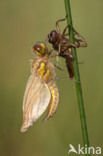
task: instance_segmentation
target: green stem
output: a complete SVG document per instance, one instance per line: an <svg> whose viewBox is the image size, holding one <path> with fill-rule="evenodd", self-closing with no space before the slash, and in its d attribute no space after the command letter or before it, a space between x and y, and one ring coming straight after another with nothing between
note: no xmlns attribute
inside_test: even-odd
<svg viewBox="0 0 103 156"><path fill-rule="evenodd" d="M82 92L82 88L80 80L80 77L79 68L77 55L76 48L72 48L74 59L75 57L74 62L74 66L75 80L75 84L77 96L78 103L80 115L81 123L82 133L83 137L84 147L86 144L88 148L89 147L89 143L88 134L87 127L86 118L84 104L83 96ZM74 39L73 28L72 30L73 26L72 21L71 9L70 4L70 0L64 0L66 13L67 17L67 24L71 25L70 26L68 32L69 30L69 37L71 42L73 43L75 42ZM85 155L89 156L91 155L87 154Z"/></svg>

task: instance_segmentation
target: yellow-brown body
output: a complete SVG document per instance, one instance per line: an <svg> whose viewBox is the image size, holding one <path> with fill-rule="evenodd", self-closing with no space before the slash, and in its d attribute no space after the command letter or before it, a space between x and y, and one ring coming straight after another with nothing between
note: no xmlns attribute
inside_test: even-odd
<svg viewBox="0 0 103 156"><path fill-rule="evenodd" d="M47 55L43 57L37 56L33 62L32 63L32 75L34 71L35 72L36 72L38 76L40 76L45 83L47 83L48 86L50 90L51 94L51 98L48 108L48 113L46 118L44 119L48 119L53 115L57 108L59 100L59 92L57 87L54 81L56 74L55 72L53 63L52 63L48 60L49 58L49 56Z"/></svg>
<svg viewBox="0 0 103 156"><path fill-rule="evenodd" d="M35 45L34 49L36 49L35 52L36 56L34 60L32 62L31 73L32 73L28 81L25 92L24 96L23 105L23 123L21 128L21 132L25 132L33 123L34 122L42 115L47 108L48 108L48 112L46 118L45 116L45 120L49 119L55 112L57 108L59 101L59 92L57 87L54 81L55 76L56 76L54 68L54 65L49 61L49 57L47 49L45 46L46 45L42 43L38 45Z"/></svg>

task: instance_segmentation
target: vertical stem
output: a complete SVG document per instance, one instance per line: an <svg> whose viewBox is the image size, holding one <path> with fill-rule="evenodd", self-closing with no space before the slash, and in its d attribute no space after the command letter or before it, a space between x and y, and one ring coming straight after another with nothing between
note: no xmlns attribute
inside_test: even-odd
<svg viewBox="0 0 103 156"><path fill-rule="evenodd" d="M80 78L79 68L77 55L76 50L76 48L72 48L73 54L75 59L74 60L74 66L75 80L75 84L77 96L79 110L81 123L82 133L83 137L84 147L86 144L88 148L89 147L89 143L88 134L87 127L86 118L84 104L83 96L82 92L82 88ZM67 17L67 24L69 24L70 25L69 34L70 41L73 43L75 42L74 40L74 36L72 28L73 28L72 20L71 9L70 4L70 0L64 0L66 13ZM91 155L87 154L85 155L89 156Z"/></svg>

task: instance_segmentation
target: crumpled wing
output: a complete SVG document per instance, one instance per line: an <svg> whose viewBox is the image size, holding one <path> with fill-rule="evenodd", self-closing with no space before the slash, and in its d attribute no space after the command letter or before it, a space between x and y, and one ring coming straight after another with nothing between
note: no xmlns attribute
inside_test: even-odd
<svg viewBox="0 0 103 156"><path fill-rule="evenodd" d="M40 77L33 73L33 75L31 75L28 81L25 92L24 96L23 105L23 123L21 128L21 132L25 132L28 128L30 126L42 115L48 106L51 98L51 94L49 89L47 85L44 81L42 81Z"/></svg>

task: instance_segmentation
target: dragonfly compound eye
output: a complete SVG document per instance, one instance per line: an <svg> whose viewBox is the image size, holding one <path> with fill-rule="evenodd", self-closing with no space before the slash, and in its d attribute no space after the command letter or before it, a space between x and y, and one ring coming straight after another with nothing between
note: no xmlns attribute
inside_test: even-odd
<svg viewBox="0 0 103 156"><path fill-rule="evenodd" d="M54 29L53 32L52 30L48 36L48 39L50 43L52 43L56 42L57 38L57 33Z"/></svg>
<svg viewBox="0 0 103 156"><path fill-rule="evenodd" d="M38 43L34 45L33 48L32 48L34 53L38 55L44 55L46 52L45 48L46 48L44 43Z"/></svg>

